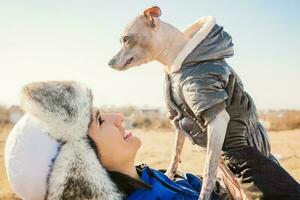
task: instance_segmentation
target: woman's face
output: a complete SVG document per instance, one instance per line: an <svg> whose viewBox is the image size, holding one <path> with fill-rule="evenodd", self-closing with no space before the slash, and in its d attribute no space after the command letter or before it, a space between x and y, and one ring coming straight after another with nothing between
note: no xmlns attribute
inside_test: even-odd
<svg viewBox="0 0 300 200"><path fill-rule="evenodd" d="M89 128L89 135L97 145L98 155L100 159L102 164L109 170L114 171L118 170L121 166L128 166L128 164L134 163L135 157L137 151L141 145L141 142L139 138L134 136L131 132L125 130L123 126L123 122L124 116L118 113L101 113L97 110L93 110L93 119Z"/></svg>

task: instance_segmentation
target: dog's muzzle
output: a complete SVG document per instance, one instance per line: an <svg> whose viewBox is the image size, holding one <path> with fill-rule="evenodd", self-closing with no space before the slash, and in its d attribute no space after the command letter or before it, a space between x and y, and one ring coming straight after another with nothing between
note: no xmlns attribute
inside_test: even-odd
<svg viewBox="0 0 300 200"><path fill-rule="evenodd" d="M113 68L116 62L116 59L114 58L112 59L108 62L108 65Z"/></svg>

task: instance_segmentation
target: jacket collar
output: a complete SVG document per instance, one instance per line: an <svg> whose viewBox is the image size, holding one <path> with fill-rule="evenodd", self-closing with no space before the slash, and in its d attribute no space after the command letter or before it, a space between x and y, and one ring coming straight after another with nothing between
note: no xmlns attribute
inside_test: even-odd
<svg viewBox="0 0 300 200"><path fill-rule="evenodd" d="M187 27L182 33L191 38L181 51L179 53L171 66L169 74L178 71L181 67L182 64L185 59L196 47L196 46L204 40L213 28L216 23L216 18L212 16L204 16L199 19L194 23Z"/></svg>

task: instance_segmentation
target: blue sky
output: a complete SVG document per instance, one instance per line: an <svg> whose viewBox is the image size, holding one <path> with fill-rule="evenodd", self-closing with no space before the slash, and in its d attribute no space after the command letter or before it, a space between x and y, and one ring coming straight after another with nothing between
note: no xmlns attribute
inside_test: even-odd
<svg viewBox="0 0 300 200"><path fill-rule="evenodd" d="M299 1L281 1L277 0L269 1L252 0L248 1L216 1L212 0L176 1L167 0L159 1L125 0L120 1L112 0L108 1L94 0L28 0L18 1L12 0L6 1L0 0L0 92L0 104L18 104L18 93L22 85L31 81L71 79L81 81L93 89L96 105L129 105L157 107L164 106L163 93L163 74L162 65L155 62L122 72L114 71L107 66L107 62L118 50L120 46L119 41L120 33L128 21L148 7L155 5L160 6L162 11L161 19L170 23L181 29L192 23L200 17L206 15L213 15L217 17L217 23L221 25L232 35L235 46L235 56L228 61L243 80L246 89L253 97L259 109L300 109L300 15L298 9L300 5Z"/></svg>

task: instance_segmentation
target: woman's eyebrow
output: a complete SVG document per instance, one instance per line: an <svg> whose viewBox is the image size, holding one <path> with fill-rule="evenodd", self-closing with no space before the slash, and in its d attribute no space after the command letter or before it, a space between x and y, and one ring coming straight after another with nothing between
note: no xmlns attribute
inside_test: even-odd
<svg viewBox="0 0 300 200"><path fill-rule="evenodd" d="M96 119L97 121L100 114L100 111L98 109L96 112Z"/></svg>

